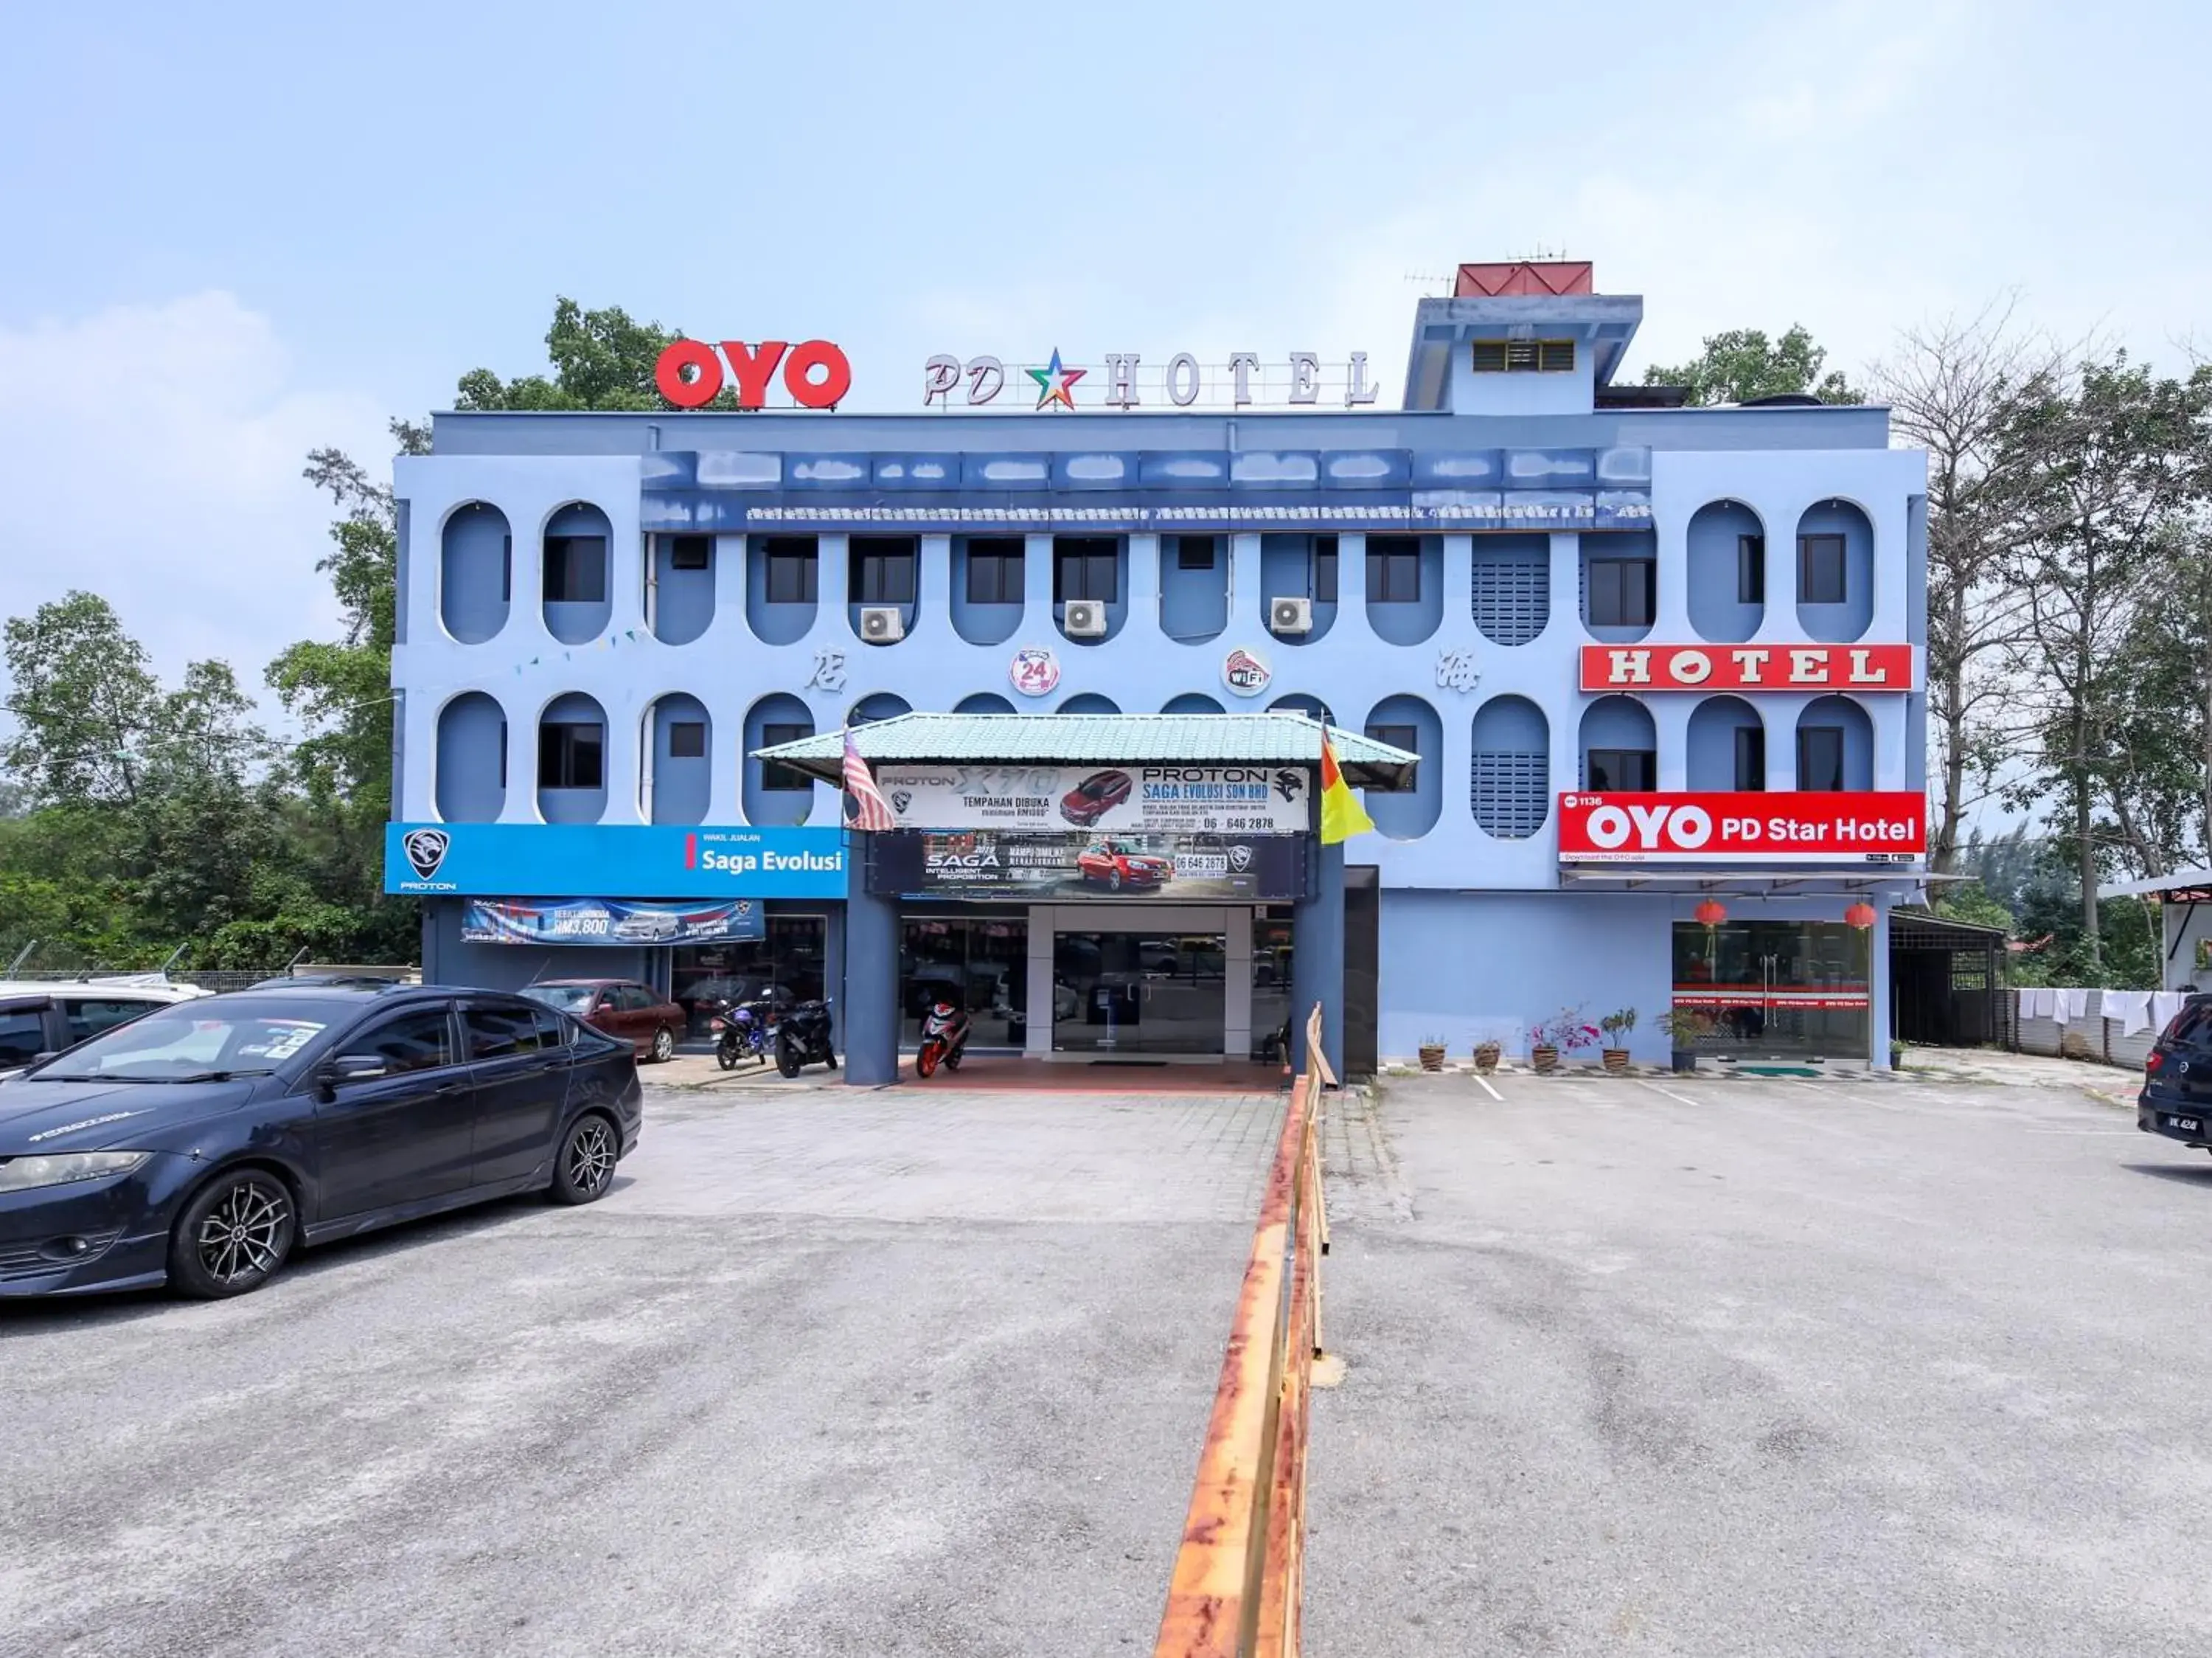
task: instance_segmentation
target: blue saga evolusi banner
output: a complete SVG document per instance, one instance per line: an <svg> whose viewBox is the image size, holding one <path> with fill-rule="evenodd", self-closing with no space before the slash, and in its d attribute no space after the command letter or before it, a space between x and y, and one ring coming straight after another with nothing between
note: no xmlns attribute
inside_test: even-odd
<svg viewBox="0 0 2212 1658"><path fill-rule="evenodd" d="M463 913L463 938L465 942L561 946L653 945L758 940L764 936L763 906L750 899L712 904L681 904L607 899L527 900L468 899Z"/></svg>

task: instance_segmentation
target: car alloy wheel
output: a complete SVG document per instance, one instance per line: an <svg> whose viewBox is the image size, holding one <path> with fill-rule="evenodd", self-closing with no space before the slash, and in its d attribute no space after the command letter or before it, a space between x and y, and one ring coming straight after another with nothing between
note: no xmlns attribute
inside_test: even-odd
<svg viewBox="0 0 2212 1658"><path fill-rule="evenodd" d="M561 1203L579 1205L594 1201L610 1191L621 1146L611 1122L595 1112L576 1120L562 1141L556 1161L550 1193Z"/></svg>
<svg viewBox="0 0 2212 1658"><path fill-rule="evenodd" d="M172 1239L170 1272L172 1284L183 1293L205 1299L225 1298L256 1289L283 1267L297 1238L296 1216L289 1192L276 1176L256 1169L215 1180L185 1209Z"/></svg>
<svg viewBox="0 0 2212 1658"><path fill-rule="evenodd" d="M1122 885L1122 875L1118 867L1109 871L1108 883L1110 891L1119 891Z"/></svg>
<svg viewBox="0 0 2212 1658"><path fill-rule="evenodd" d="M664 1026L655 1030L651 1046L651 1058L653 1063L665 1063L672 1058L675 1047L675 1038L672 1030Z"/></svg>

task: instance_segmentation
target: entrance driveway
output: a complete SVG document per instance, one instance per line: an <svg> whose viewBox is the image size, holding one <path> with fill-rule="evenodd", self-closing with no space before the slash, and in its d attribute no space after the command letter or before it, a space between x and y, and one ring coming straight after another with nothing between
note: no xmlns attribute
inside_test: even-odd
<svg viewBox="0 0 2212 1658"><path fill-rule="evenodd" d="M0 1368L8 1420L0 1500L0 1654L252 1657L256 1655L1017 1655L1148 1651L1162 1609L1282 1096L1036 1098L917 1086L888 1091L651 1092L644 1143L607 1200L580 1211L514 1203L310 1253L268 1291L213 1307L159 1301L0 1306Z"/></svg>
<svg viewBox="0 0 2212 1658"><path fill-rule="evenodd" d="M1401 1653L1795 1655L2199 1655L2212 1650L2212 1594L2201 1565L2212 1521L2212 1326L2203 1308L2212 1265L2212 1160L2135 1132L2131 1116L2069 1085L1881 1081L1569 1080L1501 1078L1494 1100L1470 1077L1391 1081L1378 1107L1332 1125L1332 1223L1325 1335L1350 1366L1341 1388L1315 1395L1306 1626L1316 1658Z"/></svg>

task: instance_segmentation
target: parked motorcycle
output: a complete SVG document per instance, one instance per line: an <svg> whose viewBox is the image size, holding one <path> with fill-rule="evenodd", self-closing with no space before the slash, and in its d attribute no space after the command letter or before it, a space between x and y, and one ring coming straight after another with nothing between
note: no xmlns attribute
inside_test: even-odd
<svg viewBox="0 0 2212 1658"><path fill-rule="evenodd" d="M769 1055L769 1004L765 999L742 1003L725 1002L718 1004L716 1014L710 1021L710 1028L718 1033L716 1057L719 1066L725 1070L734 1069L742 1061L750 1060L765 1064Z"/></svg>
<svg viewBox="0 0 2212 1658"><path fill-rule="evenodd" d="M805 1065L817 1063L835 1070L837 1061L831 1043L831 1026L828 1002L817 999L795 1003L784 1009L776 1019L771 1033L777 1068L786 1078L797 1077Z"/></svg>
<svg viewBox="0 0 2212 1658"><path fill-rule="evenodd" d="M941 1064L951 1071L958 1070L971 1029L969 1014L948 1001L939 1000L932 1004L921 1026L921 1041L916 1061L917 1076L924 1080L933 1076Z"/></svg>

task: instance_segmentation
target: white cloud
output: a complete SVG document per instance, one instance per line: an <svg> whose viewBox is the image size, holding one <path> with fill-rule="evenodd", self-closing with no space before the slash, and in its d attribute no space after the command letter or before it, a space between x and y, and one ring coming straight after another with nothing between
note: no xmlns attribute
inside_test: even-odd
<svg viewBox="0 0 2212 1658"><path fill-rule="evenodd" d="M297 386L290 352L268 319L220 290L0 331L0 614L21 615L76 587L104 594L167 678L196 657L227 657L245 685L258 689L267 660L295 639L330 633L337 611L314 563L328 546L329 504L300 476L307 450L324 444L343 447L377 473L388 464L384 413L366 395Z"/></svg>

